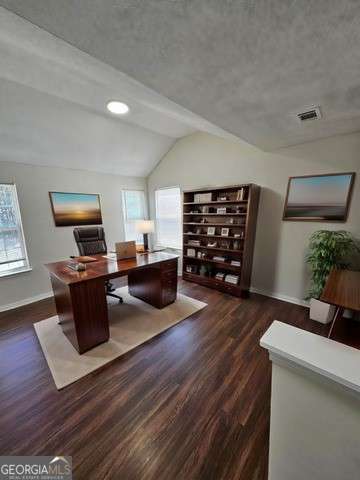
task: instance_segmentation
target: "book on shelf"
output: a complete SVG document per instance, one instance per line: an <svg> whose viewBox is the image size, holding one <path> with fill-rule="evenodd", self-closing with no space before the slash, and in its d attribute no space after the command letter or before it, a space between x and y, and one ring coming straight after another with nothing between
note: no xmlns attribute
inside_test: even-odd
<svg viewBox="0 0 360 480"><path fill-rule="evenodd" d="M200 240L188 240L188 245L195 246L200 246L201 244L200 245Z"/></svg>
<svg viewBox="0 0 360 480"><path fill-rule="evenodd" d="M212 200L212 193L195 193L194 196L194 202L196 203L211 202Z"/></svg>
<svg viewBox="0 0 360 480"><path fill-rule="evenodd" d="M237 285L239 280L239 276L238 275L228 274L225 277L225 282L232 284Z"/></svg>
<svg viewBox="0 0 360 480"><path fill-rule="evenodd" d="M241 267L239 266L241 266L241 262L237 260L231 260L230 264L233 266Z"/></svg>
<svg viewBox="0 0 360 480"><path fill-rule="evenodd" d="M215 279L221 281L223 281L225 276L225 273L221 272L217 272L215 276Z"/></svg>
<svg viewBox="0 0 360 480"><path fill-rule="evenodd" d="M236 200L239 201L243 201L244 199L244 188L240 188L237 192Z"/></svg>
<svg viewBox="0 0 360 480"><path fill-rule="evenodd" d="M226 214L227 212L227 211L226 207L218 207L216 211L217 214Z"/></svg>
<svg viewBox="0 0 360 480"><path fill-rule="evenodd" d="M224 256L215 256L212 258L214 261L221 262L225 262L226 260Z"/></svg>

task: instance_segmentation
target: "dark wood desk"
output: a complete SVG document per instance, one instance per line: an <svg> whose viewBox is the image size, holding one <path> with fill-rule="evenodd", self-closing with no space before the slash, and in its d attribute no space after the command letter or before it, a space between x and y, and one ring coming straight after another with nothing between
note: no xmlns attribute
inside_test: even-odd
<svg viewBox="0 0 360 480"><path fill-rule="evenodd" d="M98 261L86 264L86 272L77 272L67 267L69 260L52 263L46 265L50 275L58 315L64 333L80 354L104 342L109 340L109 327L105 284L107 280L127 275L130 294L158 308L162 308L176 300L177 290L177 262L179 258L175 255L159 252L143 255L139 255L133 259L116 261L104 258L103 255L92 255Z"/></svg>
<svg viewBox="0 0 360 480"><path fill-rule="evenodd" d="M342 317L345 309L360 311L360 272L347 270L332 270L329 275L323 292L320 298L320 300L336 306L337 308L328 336L330 338L335 324L338 319Z"/></svg>

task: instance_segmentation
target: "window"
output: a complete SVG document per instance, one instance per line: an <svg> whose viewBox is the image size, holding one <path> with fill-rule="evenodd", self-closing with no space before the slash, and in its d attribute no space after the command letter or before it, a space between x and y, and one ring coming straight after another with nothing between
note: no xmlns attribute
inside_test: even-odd
<svg viewBox="0 0 360 480"><path fill-rule="evenodd" d="M29 268L29 266L24 238L20 212L18 204L16 188L15 184L0 184L0 276L21 271Z"/></svg>
<svg viewBox="0 0 360 480"><path fill-rule="evenodd" d="M143 243L143 238L142 234L137 233L135 226L137 220L142 220L146 218L145 203L145 198L144 191L136 190L123 190L123 206L125 226L125 239L128 241L134 240L140 243Z"/></svg>
<svg viewBox="0 0 360 480"><path fill-rule="evenodd" d="M176 187L177 188L168 188L160 189L155 191L156 224L157 238L157 244L162 247L167 247L181 249L182 245L181 218L181 194L180 189Z"/></svg>

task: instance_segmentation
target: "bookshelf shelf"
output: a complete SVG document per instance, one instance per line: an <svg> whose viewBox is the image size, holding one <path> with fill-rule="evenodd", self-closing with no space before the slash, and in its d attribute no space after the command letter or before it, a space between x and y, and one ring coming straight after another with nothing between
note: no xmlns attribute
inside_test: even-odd
<svg viewBox="0 0 360 480"><path fill-rule="evenodd" d="M184 225L190 225L206 227L209 226L217 226L233 228L238 228L245 227L245 224L239 224L233 223L235 224L225 223L210 223L190 222L183 222Z"/></svg>
<svg viewBox="0 0 360 480"><path fill-rule="evenodd" d="M198 249L214 250L217 251L233 253L241 254L243 250L239 249L219 248L217 247L210 247L203 245L197 245L199 246L188 244L184 244L184 247Z"/></svg>
<svg viewBox="0 0 360 480"><path fill-rule="evenodd" d="M212 277L200 276L202 275L186 273L185 271L184 275L184 279L190 281L203 285L207 287L216 289L223 292L238 296L241 296L241 289L239 286L230 284L224 281L218 280Z"/></svg>
<svg viewBox="0 0 360 480"><path fill-rule="evenodd" d="M214 205L229 204L247 204L247 200L227 200L225 201L219 201L199 202L184 202L184 205L209 205L216 204Z"/></svg>
<svg viewBox="0 0 360 480"><path fill-rule="evenodd" d="M192 257L184 255L184 258L193 260L193 261L205 263L210 263L215 264L222 267L217 268L219 271L228 269L229 270L237 272L242 268L240 267L234 266L229 263L230 262L224 261L216 261L212 259L208 258L205 258L201 259L196 257Z"/></svg>
<svg viewBox="0 0 360 480"><path fill-rule="evenodd" d="M247 297L250 286L253 252L255 237L258 205L260 192L260 187L254 184L238 185L185 191L183 198L183 278L239 297ZM204 238L210 239L214 246L188 244L190 237L198 238L201 242ZM206 252L207 258L197 258L198 252ZM224 273L224 279L220 280L214 276L218 273ZM193 212L195 206L202 206L202 212ZM241 266L231 265L231 260L241 262ZM204 223L198 220L212 217L209 222ZM227 279L236 281L236 284L225 281L226 275L230 275ZM225 257L225 261L213 259L217 256ZM222 209L222 213L217 211L219 205ZM207 233L208 227L211 227L211 233ZM232 217L233 223L228 222Z"/></svg>
<svg viewBox="0 0 360 480"><path fill-rule="evenodd" d="M188 214L187 212L183 214L186 216L220 216L218 217L229 216L231 217L236 216L245 216L248 214L244 213L222 213L224 214L218 213L193 213L189 212Z"/></svg>
<svg viewBox="0 0 360 480"><path fill-rule="evenodd" d="M227 237L219 235L211 235L205 234L189 233L187 232L182 234L185 236L193 236L197 237L214 238L224 239L237 240L243 240L243 238L242 237L228 236ZM238 226L240 225L236 225L236 228L240 227Z"/></svg>

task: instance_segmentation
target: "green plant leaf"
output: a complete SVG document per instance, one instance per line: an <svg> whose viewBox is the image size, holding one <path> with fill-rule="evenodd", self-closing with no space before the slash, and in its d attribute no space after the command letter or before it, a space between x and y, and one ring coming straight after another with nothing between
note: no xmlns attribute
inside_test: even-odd
<svg viewBox="0 0 360 480"><path fill-rule="evenodd" d="M315 232L310 236L309 243L309 250L306 255L306 259L311 271L311 284L307 298L319 298L325 285L327 277L333 268L341 268L339 269L349 268L348 257L355 252L360 254L360 246L356 240L354 240L349 232L341 230L334 231L320 230Z"/></svg>

